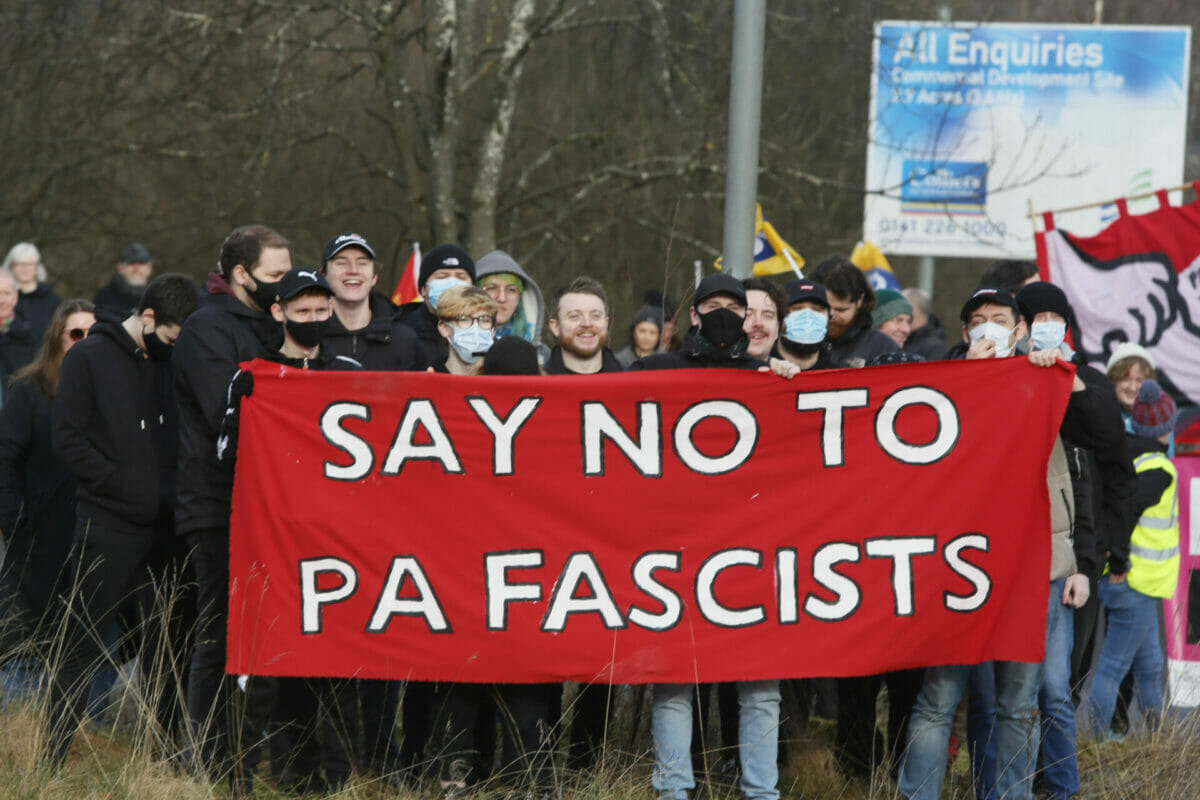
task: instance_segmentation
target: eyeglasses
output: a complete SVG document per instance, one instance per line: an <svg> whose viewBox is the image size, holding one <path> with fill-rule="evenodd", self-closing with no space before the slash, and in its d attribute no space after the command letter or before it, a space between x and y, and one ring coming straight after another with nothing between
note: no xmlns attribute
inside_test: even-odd
<svg viewBox="0 0 1200 800"><path fill-rule="evenodd" d="M78 342L87 336L88 332L86 329L80 328L73 328L68 331L69 338L74 342Z"/></svg>
<svg viewBox="0 0 1200 800"><path fill-rule="evenodd" d="M442 318L442 321L459 328L465 328L469 327L473 324L477 324L482 330L489 330L494 326L495 320L492 315L482 314L481 315L469 316L464 315L450 318Z"/></svg>

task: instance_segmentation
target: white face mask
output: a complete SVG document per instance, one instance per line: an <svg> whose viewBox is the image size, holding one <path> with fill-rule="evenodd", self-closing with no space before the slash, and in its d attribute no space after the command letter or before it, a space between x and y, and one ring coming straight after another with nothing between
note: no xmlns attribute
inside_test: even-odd
<svg viewBox="0 0 1200 800"><path fill-rule="evenodd" d="M996 357L1001 358L1009 356L1014 348L1010 343L1013 337L1014 329L1009 329L995 322L987 321L976 326L967 333L972 344L985 338L994 342L996 346Z"/></svg>
<svg viewBox="0 0 1200 800"><path fill-rule="evenodd" d="M1062 346L1065 338L1066 326L1065 322L1049 321L1033 322L1030 328L1030 335L1031 349L1035 351L1042 350L1051 350Z"/></svg>

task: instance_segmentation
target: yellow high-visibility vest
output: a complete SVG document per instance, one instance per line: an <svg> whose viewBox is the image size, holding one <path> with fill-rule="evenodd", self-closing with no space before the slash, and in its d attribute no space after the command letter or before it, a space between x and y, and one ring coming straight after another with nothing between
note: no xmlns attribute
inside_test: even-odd
<svg viewBox="0 0 1200 800"><path fill-rule="evenodd" d="M1180 563L1177 486L1177 474L1174 466L1163 452L1152 452L1141 455L1133 461L1138 474L1151 469L1163 469L1170 475L1170 483L1157 502L1144 511L1131 535L1130 546L1130 569L1127 579L1131 588L1145 595L1163 598L1172 596L1176 589Z"/></svg>

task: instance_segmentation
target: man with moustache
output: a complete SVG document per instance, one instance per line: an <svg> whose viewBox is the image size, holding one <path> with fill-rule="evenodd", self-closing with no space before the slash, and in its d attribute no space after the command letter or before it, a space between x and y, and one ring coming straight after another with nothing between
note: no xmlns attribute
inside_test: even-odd
<svg viewBox="0 0 1200 800"><path fill-rule="evenodd" d="M580 276L556 292L551 301L549 324L551 332L560 343L552 349L546 368L547 374L588 374L623 371L621 364L607 347L610 325L610 314L606 293L602 285L590 277Z"/></svg>
<svg viewBox="0 0 1200 800"><path fill-rule="evenodd" d="M876 304L876 297L861 270L842 256L834 256L824 260L813 273L813 278L825 286L829 306L828 339L830 346L831 365L835 368L864 366L874 358L882 354L896 351L900 348L890 337L874 328L872 314Z"/></svg>
<svg viewBox="0 0 1200 800"><path fill-rule="evenodd" d="M751 277L742 281L747 296L747 311L744 325L744 329L749 339L748 354L753 358L765 361L771 357L780 333L780 326L787 300L783 291L775 283L764 277Z"/></svg>

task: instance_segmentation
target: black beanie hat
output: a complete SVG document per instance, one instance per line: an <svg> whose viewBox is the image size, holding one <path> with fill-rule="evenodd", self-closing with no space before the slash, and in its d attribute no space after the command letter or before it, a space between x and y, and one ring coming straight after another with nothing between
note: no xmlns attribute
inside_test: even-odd
<svg viewBox="0 0 1200 800"><path fill-rule="evenodd" d="M423 256L419 270L417 286L419 290L423 287L432 273L442 268L463 269L469 273L471 283L475 281L475 264L471 258L464 249L457 245L451 244L443 244L435 247Z"/></svg>
<svg viewBox="0 0 1200 800"><path fill-rule="evenodd" d="M532 344L518 336L509 335L497 339L485 355L482 371L483 375L539 375L537 352Z"/></svg>
<svg viewBox="0 0 1200 800"><path fill-rule="evenodd" d="M1072 313L1064 292L1057 286L1048 282L1038 281L1026 285L1020 289L1016 295L1016 299L1020 312L1027 324L1032 324L1033 318L1036 314L1046 311L1050 311L1058 314L1066 321L1069 327L1072 320Z"/></svg>

